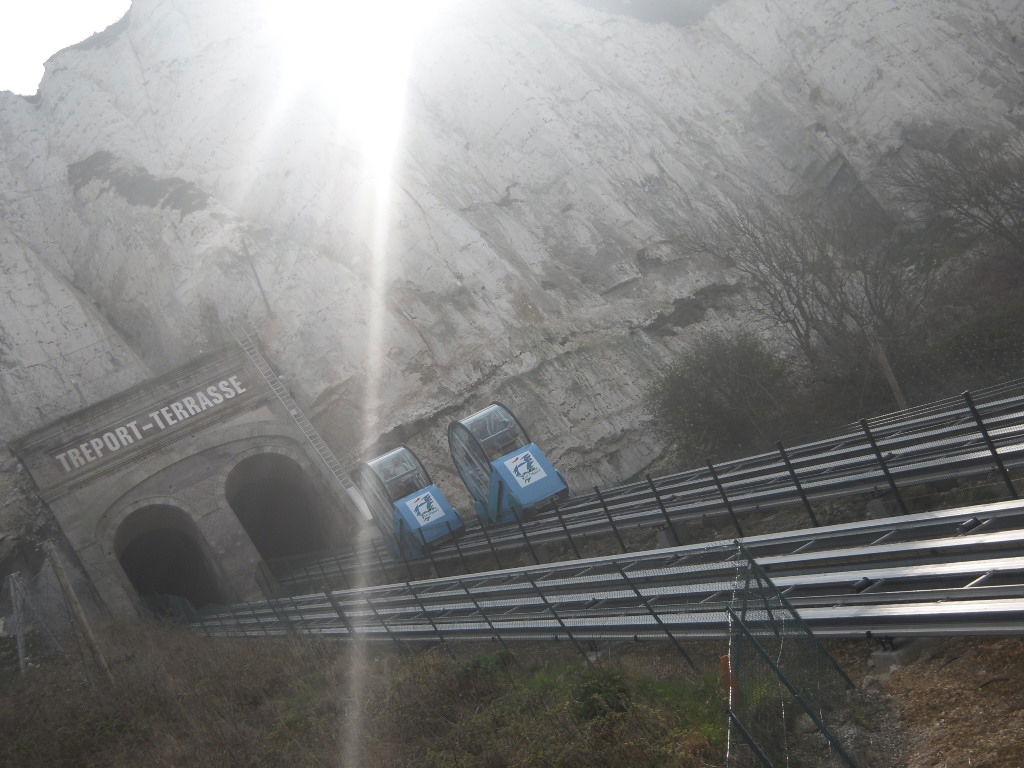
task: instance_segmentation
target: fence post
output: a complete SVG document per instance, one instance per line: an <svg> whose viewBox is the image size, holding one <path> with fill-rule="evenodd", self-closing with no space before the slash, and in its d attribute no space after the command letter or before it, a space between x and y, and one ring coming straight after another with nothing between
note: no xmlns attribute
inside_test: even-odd
<svg viewBox="0 0 1024 768"><path fill-rule="evenodd" d="M106 659L99 646L86 615L65 571L63 564L55 545L51 542L44 544L44 549L56 576L66 602L71 609L76 620L97 663L110 683L115 682Z"/></svg>
<svg viewBox="0 0 1024 768"><path fill-rule="evenodd" d="M995 445L985 424L977 408L969 391L964 391L962 395L974 419L977 424L986 445L993 457L994 461L1006 484L1012 498L1017 499L1019 497L1008 471L999 455Z"/></svg>
<svg viewBox="0 0 1024 768"><path fill-rule="evenodd" d="M800 496L813 525L817 528L820 524L815 515L812 507L795 470L780 440L776 445L794 484Z"/></svg>
<svg viewBox="0 0 1024 768"><path fill-rule="evenodd" d="M646 473L645 477L650 488L654 495L659 508L665 520L667 528L671 535L676 546L680 546L681 542L655 484L650 475Z"/></svg>
<svg viewBox="0 0 1024 768"><path fill-rule="evenodd" d="M715 468L710 459L708 459L707 464L712 476L714 482L718 490L736 529L738 536L743 539L744 534L733 508Z"/></svg>
<svg viewBox="0 0 1024 768"><path fill-rule="evenodd" d="M30 595L26 592L22 583L20 572L13 572L7 577L12 580L10 585L12 590L16 589L19 597L20 604L17 609L21 612L15 622L21 633L26 607L31 614L40 630L44 635L49 645L64 657L69 658L67 653L40 612L36 607ZM13 593L11 602L14 603ZM23 635L20 642L24 642Z"/></svg>
<svg viewBox="0 0 1024 768"><path fill-rule="evenodd" d="M866 436L875 454L876 458L889 485L897 500L902 514L908 514L908 510L893 477L888 468L884 458L870 429L866 419L860 419L860 425Z"/></svg>
<svg viewBox="0 0 1024 768"><path fill-rule="evenodd" d="M607 504L598 486L594 486L594 491L598 498L607 519L623 553L627 552L627 547L616 526Z"/></svg>
<svg viewBox="0 0 1024 768"><path fill-rule="evenodd" d="M807 703L801 693L790 681L772 657L746 626L734 613L731 608L727 607L730 618L736 622L746 641L768 665L775 676L798 702L803 710L813 721L821 734L823 734L850 768L856 768L856 764L845 751L826 725L815 708Z"/></svg>
<svg viewBox="0 0 1024 768"><path fill-rule="evenodd" d="M23 601L19 582L20 572L12 572L7 578L15 625L16 647L20 674L25 675L27 663L26 661Z"/></svg>
<svg viewBox="0 0 1024 768"><path fill-rule="evenodd" d="M727 707L727 714L731 723L735 725L739 730L742 737L755 754L761 764L765 768L776 768L772 762L757 743L744 725L737 717L731 707Z"/></svg>

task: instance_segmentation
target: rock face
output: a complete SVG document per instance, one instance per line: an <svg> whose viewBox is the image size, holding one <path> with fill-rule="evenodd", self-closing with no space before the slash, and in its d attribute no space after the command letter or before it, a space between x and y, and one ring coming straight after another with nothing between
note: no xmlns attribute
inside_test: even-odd
<svg viewBox="0 0 1024 768"><path fill-rule="evenodd" d="M871 174L879 158L908 144L941 143L959 128L1018 130L1024 125L1024 19L1018 0L704 1L661 23L620 13L632 4L601 0L450 0L430 19L396 11L361 28L343 19L318 19L300 2L290 23L329 33L317 60L281 45L284 23L248 0L136 0L124 20L51 58L37 96L0 93L0 392L4 441L179 364L224 340L235 323L251 324L296 396L344 460L407 440L445 481L447 419L498 398L512 407L577 487L619 480L645 467L664 448L642 408L642 393L696 327L721 322L732 279L724 268L681 252L674 243L683 227L720 197L742 193L803 194L845 185L873 195ZM387 46L410 36L406 21L421 25L407 59ZM387 116L396 105L404 110L403 132L390 144ZM407 64L408 80L384 78L398 61Z"/></svg>

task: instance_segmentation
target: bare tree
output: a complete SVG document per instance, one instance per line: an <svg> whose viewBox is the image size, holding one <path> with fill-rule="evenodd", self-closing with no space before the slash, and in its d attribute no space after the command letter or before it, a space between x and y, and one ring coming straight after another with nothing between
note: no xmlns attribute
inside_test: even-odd
<svg viewBox="0 0 1024 768"><path fill-rule="evenodd" d="M942 150L918 152L899 159L889 167L886 182L907 201L917 205L922 216L933 221L945 219L966 234L991 236L1011 246L1019 256L1024 257L1024 141L1018 138L1006 141L990 138L971 141L953 141Z"/></svg>
<svg viewBox="0 0 1024 768"><path fill-rule="evenodd" d="M926 300L934 288L938 265L911 247L909 241L894 234L883 239L858 237L856 231L761 203L718 206L715 217L694 236L697 247L718 256L743 276L753 294L757 311L784 331L813 369L840 366L849 368L866 361L882 375L899 407L906 407L907 401L891 361L919 324Z"/></svg>

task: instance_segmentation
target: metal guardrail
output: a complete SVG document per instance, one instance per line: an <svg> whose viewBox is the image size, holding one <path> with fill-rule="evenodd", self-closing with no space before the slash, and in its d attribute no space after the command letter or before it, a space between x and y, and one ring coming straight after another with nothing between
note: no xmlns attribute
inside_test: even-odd
<svg viewBox="0 0 1024 768"><path fill-rule="evenodd" d="M818 524L811 502L863 493L888 492L905 512L900 487L943 479L999 473L1012 499L1018 495L1008 470L1024 464L1024 381L1017 381L861 423L827 439L767 453L618 487L575 498L541 518L519 524L486 529L470 524L464 538L428 553L429 561L470 572L465 563L472 558L491 557L500 569L502 552L527 550L536 562L542 562L541 545L560 542L577 551L576 542L595 536L614 534L624 550L626 546L620 532L658 525L677 538L674 525L709 516L729 515L740 538L744 533L740 517L783 505L803 505L812 524ZM283 591L299 592L326 584L344 585L366 575L369 561L372 579L393 580L412 576L411 564L392 555L379 541L372 548L273 561L269 566Z"/></svg>
<svg viewBox="0 0 1024 768"><path fill-rule="evenodd" d="M212 635L264 636L295 632L328 636L397 641L566 639L570 641L726 637L730 631L728 611L744 561L755 559L815 633L822 636L983 634L1024 632L1024 557L1019 556L1024 538L1024 502L1012 501L701 544L481 573L265 600L196 614L192 625Z"/></svg>

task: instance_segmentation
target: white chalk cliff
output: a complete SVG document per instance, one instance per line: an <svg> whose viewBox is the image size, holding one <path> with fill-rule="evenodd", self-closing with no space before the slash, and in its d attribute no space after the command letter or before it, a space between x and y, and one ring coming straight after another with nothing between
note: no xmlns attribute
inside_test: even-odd
<svg viewBox="0 0 1024 768"><path fill-rule="evenodd" d="M355 460L363 445L405 439L441 470L429 451L447 453L442 430L449 418L497 398L512 406L577 487L618 480L645 467L662 449L661 438L647 431L642 392L700 323L713 323L732 278L720 265L695 261L672 246L683 225L719 197L739 191L796 194L843 185L869 191L878 158L909 144L941 143L958 128L1020 130L1024 125L1024 14L1020 0L694 0L692 19L674 24L647 21L575 0L452 0L416 45L406 94L404 130L393 167L386 215L375 216L373 178L345 126L352 116L293 78L271 28L250 0L136 0L125 18L110 29L51 57L37 96L0 93L0 434L4 442L222 344L232 324L245 322L256 328L270 357L339 455Z"/></svg>

